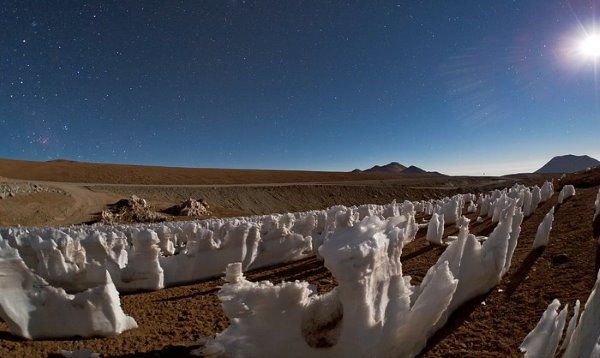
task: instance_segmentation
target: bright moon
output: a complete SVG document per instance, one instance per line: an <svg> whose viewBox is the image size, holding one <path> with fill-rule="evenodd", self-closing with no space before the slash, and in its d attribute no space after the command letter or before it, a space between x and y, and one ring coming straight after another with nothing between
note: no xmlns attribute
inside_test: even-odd
<svg viewBox="0 0 600 358"><path fill-rule="evenodd" d="M581 54L587 58L594 59L594 60L600 57L600 35L594 33L588 35L580 42L579 46L579 50Z"/></svg>

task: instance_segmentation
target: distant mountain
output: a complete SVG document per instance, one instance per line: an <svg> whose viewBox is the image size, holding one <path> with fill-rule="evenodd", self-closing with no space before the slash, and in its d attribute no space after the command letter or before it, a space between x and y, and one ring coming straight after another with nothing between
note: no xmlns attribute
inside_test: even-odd
<svg viewBox="0 0 600 358"><path fill-rule="evenodd" d="M586 168L600 165L600 161L597 160L586 155L579 156L568 154L570 155L558 156L554 157L547 163L542 167L534 173L570 173L586 169Z"/></svg>
<svg viewBox="0 0 600 358"><path fill-rule="evenodd" d="M390 163L382 166L376 165L371 168L364 170L364 172L377 172L382 173L380 172L389 173L399 173L404 171L407 167L396 162L392 162Z"/></svg>
<svg viewBox="0 0 600 358"><path fill-rule="evenodd" d="M404 174L424 174L428 173L428 172L418 167L412 165L401 172Z"/></svg>
<svg viewBox="0 0 600 358"><path fill-rule="evenodd" d="M355 169L350 172L355 173L367 172L376 173L399 173L409 175L418 175L425 174L444 175L440 173L433 171L426 171L416 166L412 165L408 167L405 166L396 162L392 162L382 166L376 165L370 168L363 171L359 169Z"/></svg>
<svg viewBox="0 0 600 358"><path fill-rule="evenodd" d="M47 160L46 162L49 163L78 163L78 161L65 159L58 158L58 159Z"/></svg>

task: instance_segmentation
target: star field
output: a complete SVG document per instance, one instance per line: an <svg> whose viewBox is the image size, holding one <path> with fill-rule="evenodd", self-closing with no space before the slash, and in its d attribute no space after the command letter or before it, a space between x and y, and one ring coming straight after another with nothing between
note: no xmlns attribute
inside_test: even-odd
<svg viewBox="0 0 600 358"><path fill-rule="evenodd" d="M564 54L570 38L593 24L596 10L592 1L544 1L470 1L448 2L406 1L214 1L153 2L4 1L0 9L0 157L34 160L63 158L83 161L201 167L349 170L395 161L449 173L490 174L533 170L554 155L573 153L600 157L598 138L600 124L595 63L573 63Z"/></svg>

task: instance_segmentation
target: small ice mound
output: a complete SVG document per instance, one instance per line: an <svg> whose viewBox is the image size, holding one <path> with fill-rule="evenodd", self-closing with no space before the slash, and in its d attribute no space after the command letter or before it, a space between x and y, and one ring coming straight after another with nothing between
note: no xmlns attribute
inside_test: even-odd
<svg viewBox="0 0 600 358"><path fill-rule="evenodd" d="M526 337L519 348L524 353L525 358L533 358L554 357L565 325L568 310L568 306L559 311L560 302L555 298L543 314L542 317L536 326Z"/></svg>
<svg viewBox="0 0 600 358"><path fill-rule="evenodd" d="M532 249L534 249L548 245L550 233L552 229L552 225L554 218L554 206L545 216L542 222L539 224L533 244Z"/></svg>
<svg viewBox="0 0 600 358"><path fill-rule="evenodd" d="M561 204L568 198L575 195L575 189L573 185L565 185L561 190L559 194L558 200L558 204Z"/></svg>
<svg viewBox="0 0 600 358"><path fill-rule="evenodd" d="M512 258L515 249L517 245L518 239L520 235L521 229L521 225L524 218L524 214L520 207L516 207L513 215L511 231L509 237L509 242L507 250L507 256L504 268L502 272L503 275L509 270L512 262Z"/></svg>
<svg viewBox="0 0 600 358"><path fill-rule="evenodd" d="M527 187L525 187L522 191L523 198L522 203L522 210L524 214L525 218L532 214L532 202L533 198L531 190Z"/></svg>
<svg viewBox="0 0 600 358"><path fill-rule="evenodd" d="M149 229L142 229L133 231L132 236L133 247L130 253L128 265L120 271L120 280L119 285L121 290L125 291L146 290L158 290L164 288L164 273L163 269L160 265L159 260L161 250L158 246L160 241L156 232Z"/></svg>
<svg viewBox="0 0 600 358"><path fill-rule="evenodd" d="M595 210L592 223L593 229L593 237L598 239L600 243L600 188L599 190L596 197L594 205L595 206Z"/></svg>
<svg viewBox="0 0 600 358"><path fill-rule="evenodd" d="M107 271L105 274L106 284L73 295L67 294L63 289L52 287L45 280L31 272L27 267L16 250L9 246L7 242L0 237L0 286L2 290L0 297L0 316L6 323L11 333L27 339L84 337L103 336L112 336L137 327L137 323L132 317L125 315L120 305L119 295Z"/></svg>
<svg viewBox="0 0 600 358"><path fill-rule="evenodd" d="M513 240L516 246L519 230L513 235L515 228L520 227L522 215L520 208L516 208L516 200L509 199L510 203L503 211L499 218L499 222L487 240L482 243L473 235L468 233L468 227L462 226L459 230L458 239L450 244L438 259L438 263L447 262L451 271L452 276L458 279L458 285L449 306L440 319L430 330L434 332L444 325L452 311L471 299L487 292L500 283L503 276L508 270L514 251L510 250Z"/></svg>
<svg viewBox="0 0 600 358"><path fill-rule="evenodd" d="M574 331L578 324L579 315L580 309L580 301L576 299L576 302L573 315L569 321L563 341L563 342L560 348L561 351L565 351L569 344Z"/></svg>
<svg viewBox="0 0 600 358"><path fill-rule="evenodd" d="M472 213L477 212L477 206L472 200L467 208L467 212L469 213Z"/></svg>
<svg viewBox="0 0 600 358"><path fill-rule="evenodd" d="M594 204L595 210L593 219L595 220L599 215L600 217L600 190L599 188Z"/></svg>
<svg viewBox="0 0 600 358"><path fill-rule="evenodd" d="M431 243L437 245L443 245L442 237L444 230L444 215L442 214L433 213L431 218L427 226L426 240Z"/></svg>
<svg viewBox="0 0 600 358"><path fill-rule="evenodd" d="M576 302L573 315L568 324L560 351L564 351L563 358L589 357L598 357L600 353L600 346L598 342L600 338L600 322L597 318L600 314L600 294L598 294L600 283L600 271L594 286L585 305L583 312L579 316L580 305L579 301ZM554 299L542 316L535 328L527 336L519 348L525 353L525 357L554 357L559 342L563 332L568 312L568 305L559 312L560 302Z"/></svg>
<svg viewBox="0 0 600 358"><path fill-rule="evenodd" d="M244 279L244 276L242 272L242 263L239 262L235 263L229 264L226 268L224 280L228 283L237 283Z"/></svg>
<svg viewBox="0 0 600 358"><path fill-rule="evenodd" d="M457 221L456 226L459 228L463 227L467 229L467 231L470 223L470 219L469 219L465 216L461 216L459 220Z"/></svg>
<svg viewBox="0 0 600 358"><path fill-rule="evenodd" d="M442 208L442 212L444 217L445 224L453 224L457 222L460 218L460 214L464 205L463 199L461 195L456 195L443 204Z"/></svg>
<svg viewBox="0 0 600 358"><path fill-rule="evenodd" d="M553 182L549 181L545 181L541 189L541 193L540 202L544 202L551 198L554 192Z"/></svg>
<svg viewBox="0 0 600 358"><path fill-rule="evenodd" d="M600 321L598 318L600 315L600 275L598 275L593 288L587 300L583 311L579 317L578 323L576 320L575 326L569 340L563 357L567 358L582 357L598 357L600 352L598 342L600 339ZM567 328L567 335L570 333Z"/></svg>
<svg viewBox="0 0 600 358"><path fill-rule="evenodd" d="M535 212L541 201L541 190L538 186L534 186L532 192L531 206L530 207L528 212L526 212L526 216L529 216Z"/></svg>

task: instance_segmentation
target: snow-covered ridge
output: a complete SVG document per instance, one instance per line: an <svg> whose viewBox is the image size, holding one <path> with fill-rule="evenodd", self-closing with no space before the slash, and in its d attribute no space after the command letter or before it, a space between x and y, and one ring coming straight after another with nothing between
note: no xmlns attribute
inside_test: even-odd
<svg viewBox="0 0 600 358"><path fill-rule="evenodd" d="M393 217L408 229L409 236L415 237L418 227L415 220L417 211L429 215L437 213L438 222L428 224L428 239L440 245L443 225L453 223L458 225L466 202L471 202L470 211L479 207L481 216L491 217L493 222L498 223L502 211L510 199L515 199L524 212L533 212L534 205L528 206L530 189L520 184L509 189L497 190L485 195L464 194L438 200L392 203L385 205L366 204L355 207L335 206L325 210L184 222L173 222L131 225L109 225L73 226L58 228L0 228L0 233L20 254L27 266L53 285L75 292L97 286L105 281L104 274L107 270L119 292L160 289L164 287L220 276L230 262L242 262L242 271L298 260L317 252L323 242L336 231L340 220L345 221L349 208L359 220L371 215L385 219ZM552 184L548 182L542 187L550 188Z"/></svg>
<svg viewBox="0 0 600 358"><path fill-rule="evenodd" d="M0 228L0 233L8 242L10 246L16 248L29 268L52 284L74 292L97 286L104 281L104 272L108 270L118 291L154 290L173 285L220 276L230 262L242 262L244 271L300 259L313 254L321 243L334 231L339 220L338 213L345 212L346 207L336 206L326 210L258 216L197 221L131 225L114 225L74 226L59 228ZM359 217L374 215L385 217L394 217L414 235L418 229L415 219L414 205L410 202L398 204L394 203L386 205L363 205L355 208Z"/></svg>
<svg viewBox="0 0 600 358"><path fill-rule="evenodd" d="M508 198L496 205L501 207L496 228L483 244L468 232L468 220L461 220L459 238L449 245L418 286L411 285L409 276L403 276L401 258L402 248L414 238L396 217L382 218L375 216L360 217L351 207L344 213L338 213L337 229L318 248L325 265L336 279L339 285L327 294L319 295L305 282L287 282L275 285L267 281L255 283L244 280L240 263L228 265L226 277L227 283L219 293L225 313L229 318L230 326L207 344L201 354L223 356L276 356L284 352L291 357L337 357L360 356L389 357L413 357L422 350L430 336L443 326L451 313L468 300L486 292L499 283L509 267L520 230L523 214L515 199ZM454 208L457 201L449 200L449 207Z"/></svg>
<svg viewBox="0 0 600 358"><path fill-rule="evenodd" d="M208 343L200 353L219 356L275 356L283 352L295 357L335 357L358 356L411 357L417 355L424 347L428 338L443 326L451 313L470 299L485 293L498 284L509 269L520 232L525 210L531 215L541 200L541 191L517 185L510 189L498 190L475 198L472 194L435 201L416 203L414 208L433 216L428 225L428 240L439 245L439 223L447 218L459 227L459 237L449 245L418 286L411 285L409 276L402 276L401 249L413 239L404 228L396 227L394 215L386 218L368 215L361 218L359 211L348 208L346 212L338 212L337 229L320 242L319 254L340 285L327 294L319 295L305 282L288 282L275 285L267 281L255 283L244 280L240 263L228 265L226 277L227 283L219 293L226 314L230 319L230 326ZM498 225L483 244L468 232L468 220L455 214L461 213L465 201L476 200L482 216L489 216ZM546 201L552 194L545 192ZM552 185L545 184L546 191Z"/></svg>
<svg viewBox="0 0 600 358"><path fill-rule="evenodd" d="M29 332L22 328L40 324L45 329L53 326L26 312L38 311L36 304L22 297L38 296L38 287L25 282L37 282L56 297L56 309L68 310L74 302L89 302L92 307L111 307L102 310L114 321L105 329L97 329L98 319L82 324L82 334L97 335L117 334L136 325L120 310L117 291L156 290L167 286L219 276L228 268L226 277L232 290L227 300L244 300L243 304L224 309L231 319L235 317L253 306L246 298L256 303L271 295L257 321L240 326L233 323L226 332L236 335L250 334L244 330L267 319L271 322L272 307L298 306L288 312L298 314L307 347L320 348L322 344L337 346L338 340L359 343L361 337L372 337L372 343L364 341L353 352L410 355L418 354L427 338L443 325L451 312L469 299L486 292L498 283L509 267L519 234L529 188L517 185L511 188L478 195L466 194L435 200L352 207L338 206L319 211L185 222L109 226L102 225L55 228L0 228L0 277L17 277L7 281L18 300L0 301L4 321L19 321L10 330L29 338L48 336L47 331ZM255 284L243 280L243 272L252 269L297 260L315 254L321 258L341 285L331 293L317 297L307 283ZM419 286L411 286L409 276L403 276L400 258L403 247L415 239L419 226L416 222L417 211L438 219L422 225L431 230L432 242L442 245L443 222L456 224L460 232ZM468 233L469 220L462 216L466 202L470 202L468 212L480 211L498 225L489 238L477 238ZM352 329L321 331L324 319L327 327L341 327L329 319L347 321ZM230 351L229 342L216 339L210 346L215 352ZM282 337L286 328L296 329L297 318L289 316L281 328ZM54 328L51 334L58 336L81 334ZM379 348L372 345L383 337L390 338L391 342ZM400 348L391 337L404 337L406 343ZM335 348L336 355L350 353L346 348ZM75 292L86 291L75 296L69 295L60 288ZM73 312L69 318L86 321ZM17 311L20 321L10 315ZM354 307L349 314L344 307ZM99 317L92 312L86 316Z"/></svg>

